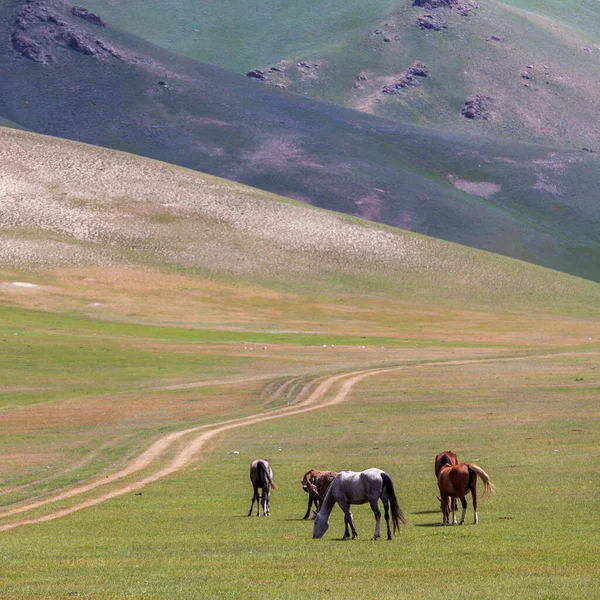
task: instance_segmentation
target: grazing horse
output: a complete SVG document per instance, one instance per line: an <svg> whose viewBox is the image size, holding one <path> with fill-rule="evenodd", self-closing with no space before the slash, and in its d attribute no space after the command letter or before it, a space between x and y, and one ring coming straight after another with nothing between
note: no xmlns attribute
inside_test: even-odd
<svg viewBox="0 0 600 600"><path fill-rule="evenodd" d="M376 525L372 540L377 540L380 536L380 525L381 513L378 506L379 498L383 502L387 527L387 539L392 540L389 518L390 508L391 510L394 533L398 533L400 523L406 524L406 520L396 498L392 481L388 474L378 468L372 468L361 472L341 471L330 485L321 504L321 507L315 518L313 530L313 538L322 538L329 526L329 517L337 501L344 514L345 531L343 539L347 539L349 535L349 526L352 531L352 539L356 539L357 535L349 505L369 503L376 519Z"/></svg>
<svg viewBox="0 0 600 600"><path fill-rule="evenodd" d="M435 460L434 469L436 480L438 479L440 472L442 467L446 465L451 465L450 466L458 464L460 462L457 457L453 452L449 451L444 451L436 456ZM453 508L455 512L457 509L457 501L455 497L453 500ZM440 497L438 495L438 499L440 502L440 509L443 511L444 506Z"/></svg>
<svg viewBox="0 0 600 600"><path fill-rule="evenodd" d="M458 524L462 525L465 520L467 504L465 497L470 491L473 497L474 519L474 525L478 525L477 502L477 477L481 478L484 484L484 493L492 492L495 488L486 472L475 464L463 464L451 465L445 464L441 469L438 478L438 486L440 491L443 514L443 525L450 525L450 512L452 512L453 524L456 524L456 508L451 500L459 497L462 507L462 515Z"/></svg>
<svg viewBox="0 0 600 600"><path fill-rule="evenodd" d="M258 459L252 462L250 469L250 479L253 486L253 495L251 507L247 516L251 516L255 500L257 505L257 511L256 515L260 517L260 507L262 503L263 516L270 516L270 488L278 489L273 480L273 472L268 461L263 459ZM262 488L262 496L259 495L259 488Z"/></svg>
<svg viewBox="0 0 600 600"><path fill-rule="evenodd" d="M303 489L309 496L308 503L308 507L303 519L308 519L313 502L317 513L320 508L322 500L330 484L334 480L338 473L334 471L326 471L310 470L302 477L301 484Z"/></svg>

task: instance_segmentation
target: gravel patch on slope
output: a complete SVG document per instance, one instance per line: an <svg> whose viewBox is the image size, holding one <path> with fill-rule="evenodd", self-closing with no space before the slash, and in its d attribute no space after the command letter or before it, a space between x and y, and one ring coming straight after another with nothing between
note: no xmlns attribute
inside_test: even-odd
<svg viewBox="0 0 600 600"><path fill-rule="evenodd" d="M530 275L534 267L471 249L312 208L253 189L177 167L110 150L7 129L0 129L0 264L6 266L67 266L71 265L142 264L181 266L252 278L284 281L301 272L309 276L343 271L351 275L387 277L396 282L416 273L445 287L465 285L497 291L507 285L524 293L535 291L566 292L575 279L561 276L548 281Z"/></svg>

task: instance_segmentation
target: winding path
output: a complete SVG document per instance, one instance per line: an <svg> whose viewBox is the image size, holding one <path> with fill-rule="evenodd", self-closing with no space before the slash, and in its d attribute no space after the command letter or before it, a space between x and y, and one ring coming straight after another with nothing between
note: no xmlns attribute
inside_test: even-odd
<svg viewBox="0 0 600 600"><path fill-rule="evenodd" d="M391 367L339 374L313 380L304 386L318 384L308 397L298 404L277 409L261 414L257 414L216 424L200 426L179 431L169 434L156 441L140 455L130 462L122 469L102 479L82 484L44 499L16 507L0 513L0 519L28 512L46 505L80 496L106 485L123 479L149 467L166 453L173 444L185 437L189 437L170 462L138 480L91 498L86 499L74 505L53 511L44 515L28 518L0 525L0 531L5 531L26 525L40 523L60 518L81 510L140 489L158 480L166 477L186 467L196 459L201 450L209 440L224 432L246 426L284 417L301 414L336 404L345 400L354 385L366 377L399 367ZM325 400L326 396L333 386L342 379L346 379L333 396Z"/></svg>

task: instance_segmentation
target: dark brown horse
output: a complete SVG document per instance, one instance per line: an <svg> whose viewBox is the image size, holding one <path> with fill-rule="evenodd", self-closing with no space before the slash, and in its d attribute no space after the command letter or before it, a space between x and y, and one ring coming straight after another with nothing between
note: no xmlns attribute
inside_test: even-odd
<svg viewBox="0 0 600 600"><path fill-rule="evenodd" d="M311 508L314 502L315 510L315 515L320 508L322 500L329 486L338 473L333 471L325 471L311 470L303 475L301 482L302 488L309 496L308 503L308 507L303 519L309 519Z"/></svg>
<svg viewBox="0 0 600 600"><path fill-rule="evenodd" d="M438 478L438 486L440 491L443 514L443 525L450 525L450 511L453 517L452 524L456 524L456 510L452 500L459 497L462 507L462 515L458 524L462 525L465 519L467 504L465 496L470 492L473 498L474 524L478 524L477 503L477 478L481 478L484 484L484 493L492 492L495 488L486 472L475 464L461 464L451 465L447 464L442 466Z"/></svg>
<svg viewBox="0 0 600 600"><path fill-rule="evenodd" d="M458 464L460 462L457 457L453 452L449 451L444 451L436 456L435 461L434 468L436 480L438 479L440 472L442 467L446 465L451 465L450 466ZM455 512L457 509L457 501L455 497L453 500L453 508ZM440 502L440 508L443 512L443 506L441 498L438 495L438 499Z"/></svg>
<svg viewBox="0 0 600 600"><path fill-rule="evenodd" d="M268 461L263 459L258 459L252 462L250 469L250 479L253 486L253 495L251 507L247 516L251 516L255 500L257 505L257 516L260 516L260 510L261 504L263 509L263 516L270 516L270 488L278 489L273 480L273 472ZM259 493L259 488L262 489L262 497Z"/></svg>

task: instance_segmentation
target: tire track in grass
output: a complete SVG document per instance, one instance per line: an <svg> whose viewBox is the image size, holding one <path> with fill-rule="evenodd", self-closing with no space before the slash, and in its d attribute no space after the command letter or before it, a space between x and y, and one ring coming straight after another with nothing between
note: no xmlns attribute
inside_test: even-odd
<svg viewBox="0 0 600 600"><path fill-rule="evenodd" d="M200 435L192 438L176 455L168 465L141 479L75 505L41 516L0 525L0 531L5 531L26 525L45 522L66 516L75 512L140 489L158 480L166 477L188 466L196 457L201 448L212 438L226 431L249 425L315 410L344 400L351 387L344 386L332 400L320 402L323 397L338 380L355 375L352 381L356 382L372 372L359 372L357 373L345 373L326 377L301 405L276 409L267 413L226 421L220 424L206 425L174 432L156 441L139 456L122 469L100 480L77 486L52 497L8 510L0 513L0 518L5 518L30 511L57 502L76 497L129 476L149 466L161 457L177 441L189 435L208 429ZM324 378L320 377L310 382L313 383Z"/></svg>

